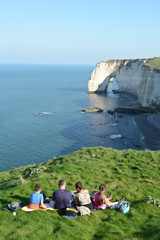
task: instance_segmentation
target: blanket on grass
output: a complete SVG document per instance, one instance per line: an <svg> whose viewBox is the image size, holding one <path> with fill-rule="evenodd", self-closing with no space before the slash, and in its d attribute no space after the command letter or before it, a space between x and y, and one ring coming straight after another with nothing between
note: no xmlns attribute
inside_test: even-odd
<svg viewBox="0 0 160 240"><path fill-rule="evenodd" d="M32 211L34 211L37 210L35 211L40 210L45 211L49 210L54 211L62 211L57 209L52 208L49 204L45 204L45 207L46 205L47 209L31 209L27 207L29 206L25 206L21 208L22 211L31 212ZM67 212L68 211L78 212L74 209L72 208L66 208Z"/></svg>
<svg viewBox="0 0 160 240"><path fill-rule="evenodd" d="M57 210L56 211L58 210L53 208L48 204L46 204L44 205L48 208L46 209L36 209L39 210L44 210L42 211L51 210L55 210L53 211ZM31 209L27 207L29 206L25 206L21 208L22 211L31 212L31 211L35 211L35 209Z"/></svg>

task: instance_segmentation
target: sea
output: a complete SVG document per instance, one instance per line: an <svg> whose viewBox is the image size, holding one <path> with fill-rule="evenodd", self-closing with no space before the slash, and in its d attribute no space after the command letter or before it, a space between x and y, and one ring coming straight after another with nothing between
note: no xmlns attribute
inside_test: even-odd
<svg viewBox="0 0 160 240"><path fill-rule="evenodd" d="M9 170L16 167L25 166L31 164L38 164L62 155L71 153L84 147L103 146L118 149L136 148L145 149L142 139L143 138L134 121L133 116L124 114L114 115L108 114L108 110L116 107L129 106L135 102L137 96L125 93L119 94L115 94L111 91L118 88L116 81L110 82L106 94L87 94L88 86L88 82L96 65L43 65L1 64L0 66L0 172ZM99 107L105 110L101 113L81 113L82 108Z"/></svg>

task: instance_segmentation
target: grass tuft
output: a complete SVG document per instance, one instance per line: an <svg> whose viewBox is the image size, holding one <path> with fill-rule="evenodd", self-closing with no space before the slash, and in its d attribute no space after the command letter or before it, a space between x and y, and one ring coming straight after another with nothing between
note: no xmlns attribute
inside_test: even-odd
<svg viewBox="0 0 160 240"><path fill-rule="evenodd" d="M160 72L160 57L155 57L149 60L149 61L145 63L145 65L150 67L151 70L159 70Z"/></svg>

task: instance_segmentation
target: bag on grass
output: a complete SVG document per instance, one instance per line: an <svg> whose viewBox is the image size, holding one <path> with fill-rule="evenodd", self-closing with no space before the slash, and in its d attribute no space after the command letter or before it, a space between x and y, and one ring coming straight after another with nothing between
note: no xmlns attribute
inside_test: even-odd
<svg viewBox="0 0 160 240"><path fill-rule="evenodd" d="M92 214L89 208L84 206L83 206L78 207L77 205L77 209L81 216L87 215L90 216Z"/></svg>
<svg viewBox="0 0 160 240"><path fill-rule="evenodd" d="M74 209L70 208L66 208L64 211L64 214L62 215L68 216L72 216L73 217L78 216L78 211Z"/></svg>
<svg viewBox="0 0 160 240"><path fill-rule="evenodd" d="M18 209L21 208L22 208L21 205L21 203L17 202L10 202L12 203L8 204L8 209L13 211Z"/></svg>
<svg viewBox="0 0 160 240"><path fill-rule="evenodd" d="M119 205L118 211L123 213L127 213L128 212L130 207L129 203L125 201L121 201Z"/></svg>

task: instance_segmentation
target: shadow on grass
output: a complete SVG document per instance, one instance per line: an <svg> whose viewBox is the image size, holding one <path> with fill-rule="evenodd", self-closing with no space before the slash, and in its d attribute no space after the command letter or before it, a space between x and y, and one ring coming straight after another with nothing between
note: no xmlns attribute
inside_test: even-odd
<svg viewBox="0 0 160 240"><path fill-rule="evenodd" d="M134 201L130 204L133 206L138 204L145 203L147 201L143 199L144 200L140 200Z"/></svg>
<svg viewBox="0 0 160 240"><path fill-rule="evenodd" d="M158 239L156 240L160 239L160 228L153 227L149 228L146 227L146 228L143 227L140 232L137 232L133 235L136 237L149 240L149 239L153 239L151 240Z"/></svg>
<svg viewBox="0 0 160 240"><path fill-rule="evenodd" d="M0 199L0 205L4 207L6 207L6 205L7 205L11 202L6 200L7 199Z"/></svg>
<svg viewBox="0 0 160 240"><path fill-rule="evenodd" d="M17 181L14 183L9 182L11 181L7 181L3 183L0 185L1 190L12 188L16 186L17 186Z"/></svg>
<svg viewBox="0 0 160 240"><path fill-rule="evenodd" d="M18 195L14 195L14 196L9 197L13 199L13 203L15 201L21 202L21 205L24 206L25 206L29 204L29 198L23 197ZM18 200L17 201L17 199L18 199Z"/></svg>
<svg viewBox="0 0 160 240"><path fill-rule="evenodd" d="M7 199L0 199L0 205L3 207L8 207L6 206L12 202L20 202L22 206L25 206L29 204L29 199L28 198L17 195L13 195L15 196L9 196L9 200ZM10 200L13 199L12 201Z"/></svg>
<svg viewBox="0 0 160 240"><path fill-rule="evenodd" d="M117 237L119 236L119 240L120 239L122 239L119 233L118 232L114 232L110 233L110 231L108 234L106 228L100 228L102 229L98 230L96 234L94 234L93 238L94 240L101 239L105 240L110 239L111 239L110 237L112 234L112 239L118 239Z"/></svg>

